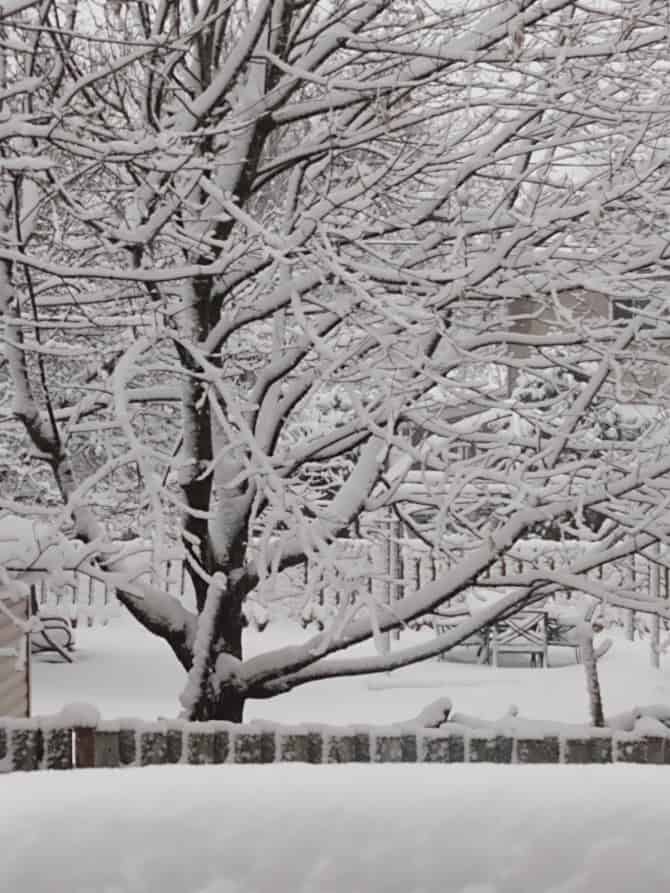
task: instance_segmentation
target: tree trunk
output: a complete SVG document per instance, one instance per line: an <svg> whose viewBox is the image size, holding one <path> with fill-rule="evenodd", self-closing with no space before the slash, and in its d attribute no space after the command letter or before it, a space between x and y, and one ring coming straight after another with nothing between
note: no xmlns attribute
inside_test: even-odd
<svg viewBox="0 0 670 893"><path fill-rule="evenodd" d="M577 633L583 664L585 670L592 725L601 728L605 726L604 714L596 660L593 644L593 631L591 625L587 622L581 622L577 628Z"/></svg>
<svg viewBox="0 0 670 893"><path fill-rule="evenodd" d="M247 693L238 671L242 656L242 634L245 623L242 608L242 601L234 587L220 587L215 575L209 587L205 606L200 618L194 653L194 660L185 692L182 698L189 719L193 721L224 720L241 723Z"/></svg>
<svg viewBox="0 0 670 893"><path fill-rule="evenodd" d="M226 687L216 691L208 684L192 711L190 717L191 721L225 720L230 722L241 723L243 719L243 714L246 698L244 694L230 687Z"/></svg>

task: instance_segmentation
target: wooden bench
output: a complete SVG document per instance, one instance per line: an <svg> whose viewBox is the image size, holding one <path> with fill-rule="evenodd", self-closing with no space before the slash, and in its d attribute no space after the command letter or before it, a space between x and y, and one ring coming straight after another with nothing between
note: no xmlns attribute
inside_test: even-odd
<svg viewBox="0 0 670 893"><path fill-rule="evenodd" d="M476 648L478 661L498 666L501 654L528 654L531 666L549 667L549 647L565 647L574 649L576 662L582 660L575 632L576 621L564 621L543 609L525 609L489 624L462 642L461 646ZM421 622L414 624L414 628L429 626L440 636L452 631L464 621L471 618L470 612L462 608L452 608L426 615ZM437 659L446 660L448 652L442 652ZM606 645L604 649L595 654L599 657L607 649Z"/></svg>
<svg viewBox="0 0 670 893"><path fill-rule="evenodd" d="M68 663L73 663L72 651L74 650L75 642L73 623L63 613L48 613L54 609L38 603L38 591L36 586L32 586L30 598L31 616L39 620L39 629L31 633L30 642L32 654L56 654Z"/></svg>
<svg viewBox="0 0 670 893"><path fill-rule="evenodd" d="M460 608L448 608L425 615L420 620L410 624L411 629L419 629L426 627L433 629L437 635L443 635L457 628L462 622L471 618L470 612L464 607ZM490 656L490 647L491 629L487 625L460 643L460 647L471 647L476 648L478 663L488 663ZM447 652L443 652L438 655L438 660L446 660Z"/></svg>
<svg viewBox="0 0 670 893"><path fill-rule="evenodd" d="M40 625L40 630L31 633L31 653L36 654L50 653L56 654L69 663L74 662L71 653L74 649L74 634L71 623L66 617L59 615L50 615L38 614Z"/></svg>
<svg viewBox="0 0 670 893"><path fill-rule="evenodd" d="M530 658L530 666L548 666L548 633L546 612L539 610L523 610L501 621L497 621L492 624L491 645L491 659L494 666L499 666L499 656L506 653L528 654Z"/></svg>

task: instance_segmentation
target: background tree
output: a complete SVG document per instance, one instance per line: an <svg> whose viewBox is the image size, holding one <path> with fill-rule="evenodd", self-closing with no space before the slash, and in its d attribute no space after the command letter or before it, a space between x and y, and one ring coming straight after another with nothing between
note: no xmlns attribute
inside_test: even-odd
<svg viewBox="0 0 670 893"><path fill-rule="evenodd" d="M245 699L266 697L327 675L380 671L435 655L500 614L568 585L604 597L588 569L666 540L669 451L656 418L630 438L604 436L595 415L640 398L659 407L668 391L665 367L668 162L667 9L661 0L593 6L569 0L448 3L203 0L94 3L12 0L0 10L3 67L0 89L0 287L13 415L31 439L34 460L50 468L64 507L53 517L66 533L87 543L82 566L117 583L121 602L146 628L165 639L190 675L183 701L190 717L241 720ZM392 606L348 598L331 626L308 642L245 660L242 649L243 606L266 582L305 564L338 570L336 540L375 520L391 506L416 535L451 557L450 571ZM566 536L581 537L589 508L604 518L588 556L514 577L514 590L445 637L367 659L347 656L349 646L420 616L464 591L538 525L554 525ZM152 539L154 556L176 535L183 540L197 611L136 577L138 543L113 544L128 523ZM537 401L509 395L522 371L548 390ZM363 592L374 569L362 558L348 587ZM614 320L610 303L633 298L626 316ZM413 517L417 504L433 508L427 524Z"/></svg>

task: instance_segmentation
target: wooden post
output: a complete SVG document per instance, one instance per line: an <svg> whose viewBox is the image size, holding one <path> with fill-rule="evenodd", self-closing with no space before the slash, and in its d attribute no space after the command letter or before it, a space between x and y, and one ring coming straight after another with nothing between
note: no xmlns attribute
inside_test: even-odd
<svg viewBox="0 0 670 893"><path fill-rule="evenodd" d="M22 623L30 618L32 596L2 596L0 608L0 716L7 716L22 719L30 716L31 683L30 670L31 653L30 638L15 622L13 618Z"/></svg>
<svg viewBox="0 0 670 893"><path fill-rule="evenodd" d="M88 579L88 608L86 622L86 626L89 628L93 627L94 623L95 607L95 595L94 582L93 578L89 576Z"/></svg>
<svg viewBox="0 0 670 893"><path fill-rule="evenodd" d="M659 614L652 614L651 623L650 662L651 666L658 669L660 666L660 621Z"/></svg>
<svg viewBox="0 0 670 893"><path fill-rule="evenodd" d="M95 736L96 732L94 727L78 727L74 730L75 734L75 766L78 768L91 768L95 767Z"/></svg>
<svg viewBox="0 0 670 893"><path fill-rule="evenodd" d="M373 604L379 605L378 614L382 621L387 619L388 613L384 606L389 603L390 587L388 579L388 553L384 543L374 539L371 546L372 578L372 590L371 595ZM383 632L380 638L380 646L382 653L387 654L390 648L390 636L388 632Z"/></svg>
<svg viewBox="0 0 670 893"><path fill-rule="evenodd" d="M103 627L108 625L116 590L107 583L105 583L104 588L103 599L105 608L102 623Z"/></svg>
<svg viewBox="0 0 670 893"><path fill-rule="evenodd" d="M417 591L421 586L421 560L419 556L417 556L412 558L413 582L414 586L414 590Z"/></svg>
<svg viewBox="0 0 670 893"><path fill-rule="evenodd" d="M186 561L182 559L181 563L179 584L180 590L180 596L183 600L185 591L187 578L187 570ZM307 582L306 578L307 574L307 567L305 562L303 566L305 571L305 583Z"/></svg>
<svg viewBox="0 0 670 893"><path fill-rule="evenodd" d="M624 609L624 631L626 639L632 642L634 639L634 613L633 609Z"/></svg>
<svg viewBox="0 0 670 893"><path fill-rule="evenodd" d="M391 575L395 581L392 585L391 603L402 599L404 592L404 567L401 540L403 536L403 526L401 521L392 515L390 519L389 530L390 566ZM392 632L392 639L396 641L400 639L400 630L395 628Z"/></svg>
<svg viewBox="0 0 670 893"><path fill-rule="evenodd" d="M651 622L650 660L651 666L658 669L660 665L660 615L656 612L652 615ZM653 548L654 561L649 563L650 581L650 596L657 601L660 597L660 547L657 543Z"/></svg>
<svg viewBox="0 0 670 893"><path fill-rule="evenodd" d="M31 717L32 713L32 655L31 634L27 633L24 638L25 658L25 667L27 694L27 718ZM32 620L34 605L34 596L32 586L29 599L28 597L27 612L27 617Z"/></svg>
<svg viewBox="0 0 670 893"><path fill-rule="evenodd" d="M77 629L78 625L78 612L77 610L79 589L82 584L82 574L78 571L74 571L74 585L72 595L71 611L70 609L69 614L73 629ZM56 607L60 607L60 597L57 597ZM46 582L41 585L46 586ZM44 604L46 601L45 597Z"/></svg>
<svg viewBox="0 0 670 893"><path fill-rule="evenodd" d="M634 640L635 617L635 612L631 609L626 609L626 612L624 616L624 629L627 640L632 641ZM636 563L636 556L634 552L631 558L631 577L632 587L634 591L637 580Z"/></svg>

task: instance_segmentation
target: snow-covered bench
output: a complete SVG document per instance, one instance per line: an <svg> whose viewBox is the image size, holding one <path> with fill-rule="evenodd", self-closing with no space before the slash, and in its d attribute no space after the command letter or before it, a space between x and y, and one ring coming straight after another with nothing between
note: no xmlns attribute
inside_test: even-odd
<svg viewBox="0 0 670 893"><path fill-rule="evenodd" d="M531 666L549 666L549 647L572 648L577 662L581 661L580 646L576 630L579 623L583 621L592 622L596 606L594 602L580 609L566 609L552 605L544 605L539 608L525 609L488 625L462 642L461 646L476 647L479 662L497 665L500 655L508 653L525 654L529 655ZM466 605L455 608L441 609L425 616L413 627L429 626L439 635L450 632L473 615ZM596 657L601 657L609 647L609 643L603 643L595 652ZM438 657L446 660L447 651Z"/></svg>
<svg viewBox="0 0 670 893"><path fill-rule="evenodd" d="M72 652L75 644L73 627L71 623L67 617L60 615L49 615L38 613L39 621L39 629L31 633L31 650L33 654L55 653L69 663L73 662Z"/></svg>
<svg viewBox="0 0 670 893"><path fill-rule="evenodd" d="M525 654L529 655L531 666L548 666L548 655L549 637L547 617L546 612L539 610L523 610L503 620L493 623L491 629L491 660L494 666L498 665L500 655L507 653Z"/></svg>
<svg viewBox="0 0 670 893"><path fill-rule="evenodd" d="M420 619L409 624L410 628L416 630L426 627L434 630L437 635L443 635L458 627L462 622L471 618L470 611L464 606L450 608L444 608L425 615ZM476 649L477 656L479 663L487 663L490 658L490 647L491 631L490 627L484 627L460 643L460 647L472 647ZM438 659L446 660L447 651L439 655Z"/></svg>

